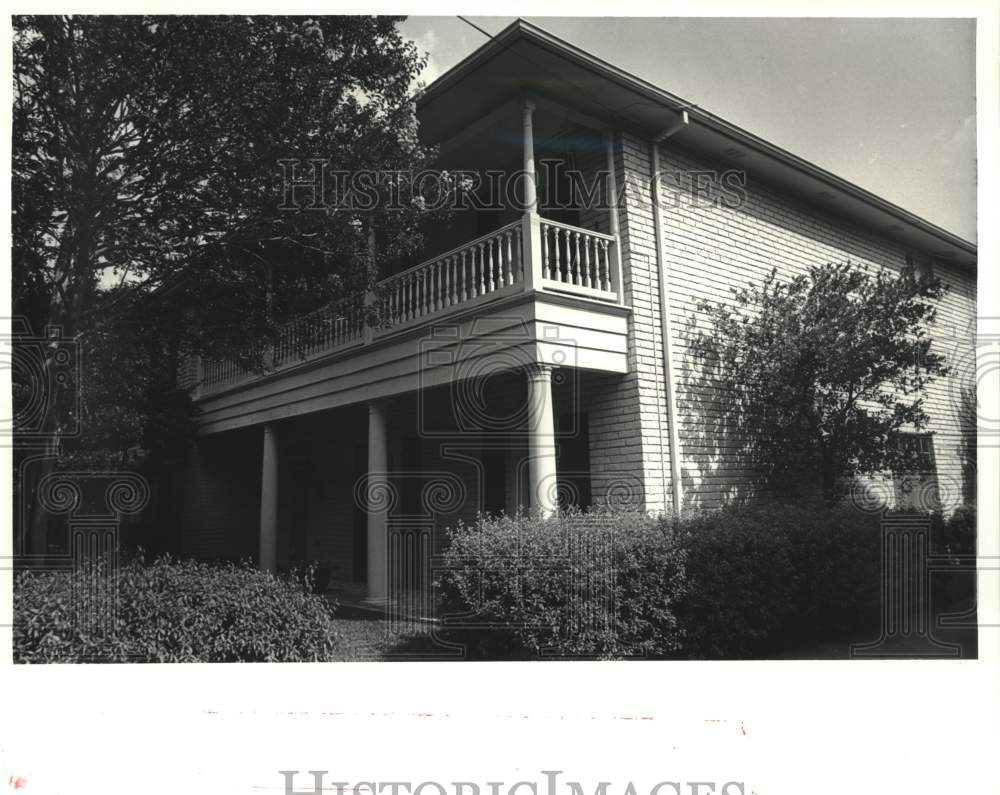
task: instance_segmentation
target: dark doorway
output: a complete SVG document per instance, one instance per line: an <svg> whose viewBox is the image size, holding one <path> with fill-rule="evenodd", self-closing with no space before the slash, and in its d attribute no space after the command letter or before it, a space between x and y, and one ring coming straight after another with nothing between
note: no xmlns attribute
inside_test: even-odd
<svg viewBox="0 0 1000 795"><path fill-rule="evenodd" d="M560 415L557 424L557 475L561 486L558 490L560 509L565 509L573 505L582 508L588 508L592 502L590 469L588 415L585 413Z"/></svg>
<svg viewBox="0 0 1000 795"><path fill-rule="evenodd" d="M353 558L353 579L355 583L367 583L367 516L358 499L354 499L352 544ZM356 443L353 450L353 474L352 483L358 483L367 474L367 446L363 443Z"/></svg>
<svg viewBox="0 0 1000 795"><path fill-rule="evenodd" d="M482 493L482 510L487 513L499 513L505 510L507 506L506 493L506 475L507 453L506 449L497 449L483 448L482 453L483 476Z"/></svg>

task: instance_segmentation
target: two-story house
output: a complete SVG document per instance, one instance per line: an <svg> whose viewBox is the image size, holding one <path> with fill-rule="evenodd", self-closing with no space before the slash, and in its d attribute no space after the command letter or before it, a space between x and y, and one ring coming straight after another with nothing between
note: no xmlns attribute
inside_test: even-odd
<svg viewBox="0 0 1000 795"><path fill-rule="evenodd" d="M519 20L434 82L418 101L422 137L439 148L441 168L522 173L523 206L460 213L422 263L384 278L375 294L377 322L362 310L363 296L350 298L290 324L269 373L244 373L231 362L192 362L188 372L200 410L200 439L184 484L182 552L205 558L256 555L262 567L280 568L296 560L329 560L336 580L364 584L372 600L428 582L431 556L443 528L481 512L616 502L662 512L717 504L738 493L748 476L718 420L718 398L697 371L691 339L701 320L699 301L727 299L731 287L762 281L772 268L788 278L812 266L845 260L898 270L910 259L928 264L950 289L941 303L935 342L957 367L928 391L929 433L919 437L935 473L937 498L946 509L962 501L967 475L961 396L975 339L976 246L739 128ZM577 190L566 203L554 200L560 179L572 187L601 185L614 202ZM662 171L681 176L676 184L651 178ZM690 175L709 174L707 195ZM745 175L727 183L711 174Z"/></svg>

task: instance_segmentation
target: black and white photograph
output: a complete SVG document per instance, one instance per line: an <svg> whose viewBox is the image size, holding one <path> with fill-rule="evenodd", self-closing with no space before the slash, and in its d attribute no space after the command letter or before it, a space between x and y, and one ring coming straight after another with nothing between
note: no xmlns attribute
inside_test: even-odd
<svg viewBox="0 0 1000 795"><path fill-rule="evenodd" d="M45 675L186 677L185 667L283 682L305 671L341 685L357 671L415 686L426 675L512 683L561 671L602 682L685 676L692 664L725 663L734 676L764 663L803 677L819 670L980 670L995 643L999 313L980 282L979 246L995 225L982 197L995 189L996 101L996 61L977 71L977 48L995 40L996 11L928 8L927 14L719 16L605 8L515 16L342 13L336 7L240 8L121 8L119 12L15 14L9 18L10 291L3 337L4 409L6 670L37 687ZM319 758L277 770L254 786L290 794L388 785L340 783ZM735 777L669 781L678 794L776 792ZM529 789L584 795L595 787L528 766ZM697 726L745 742L747 722L703 716ZM518 795L513 779L497 788L455 789L456 795ZM46 793L13 769L0 771L11 789ZM312 663L320 666L160 666L178 663ZM646 789L622 779L596 795Z"/></svg>
<svg viewBox="0 0 1000 795"><path fill-rule="evenodd" d="M16 517L14 658L20 662L158 662L597 658L718 659L876 655L976 657L976 318L974 24L958 21L871 22L554 20L547 27L593 33L677 24L720 39L743 28L760 37L787 29L938 48L939 137L919 143L956 172L931 206L958 232L935 224L533 23L376 17L42 16L14 18L13 193L13 366ZM458 29L472 51L445 69L443 36ZM841 130L833 159L857 157L851 129ZM866 131L892 114L875 105L870 117L844 122Z"/></svg>

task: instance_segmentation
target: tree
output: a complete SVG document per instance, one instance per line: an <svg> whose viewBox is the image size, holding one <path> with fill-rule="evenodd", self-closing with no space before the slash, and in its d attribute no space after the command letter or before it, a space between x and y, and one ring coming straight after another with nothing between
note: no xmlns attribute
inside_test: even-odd
<svg viewBox="0 0 1000 795"><path fill-rule="evenodd" d="M53 387L57 356L77 357L81 342L146 326L168 331L170 338L146 348L132 363L137 368L160 366L171 351L228 356L270 336L291 314L317 307L373 280L378 274L370 243L377 239L382 258L404 255L419 243L422 218L416 206L387 211L379 199L365 213L343 203L288 210L281 161L321 159L343 172L421 168L431 154L417 142L412 90L423 60L389 17L21 16L14 18L13 195L14 312L27 317L35 333L49 325L61 327L63 343L41 344L28 334L15 335L15 345L36 346L42 359L45 411L34 429L51 459L58 459L85 387L70 380ZM33 551L44 551L42 529L32 529ZM16 391L22 401L35 399L29 384ZM92 444L111 443L95 432Z"/></svg>
<svg viewBox="0 0 1000 795"><path fill-rule="evenodd" d="M915 451L898 443L898 432L925 428L924 387L948 370L943 356L932 352L928 331L936 316L935 302L945 292L939 280L906 267L898 276L882 268L875 273L848 262L815 267L787 282L780 282L774 270L762 284L735 290L733 304L701 304L714 323L712 335L702 335L699 351L725 393L727 423L733 439L766 483L794 494L818 481L828 502L839 500L845 479L864 473L910 470L916 466Z"/></svg>

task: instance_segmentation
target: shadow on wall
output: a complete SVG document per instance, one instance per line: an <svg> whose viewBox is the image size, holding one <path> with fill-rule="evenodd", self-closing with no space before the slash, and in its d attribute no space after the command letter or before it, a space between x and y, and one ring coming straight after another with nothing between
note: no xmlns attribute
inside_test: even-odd
<svg viewBox="0 0 1000 795"><path fill-rule="evenodd" d="M744 429L738 391L726 380L718 353L718 340L713 330L706 329L699 322L705 315L699 311L689 317L676 337L684 356L678 381L677 408L684 466L682 472L685 508L710 508L749 502L756 498L786 497L794 494L795 489L783 489L768 480L754 462L754 440Z"/></svg>

